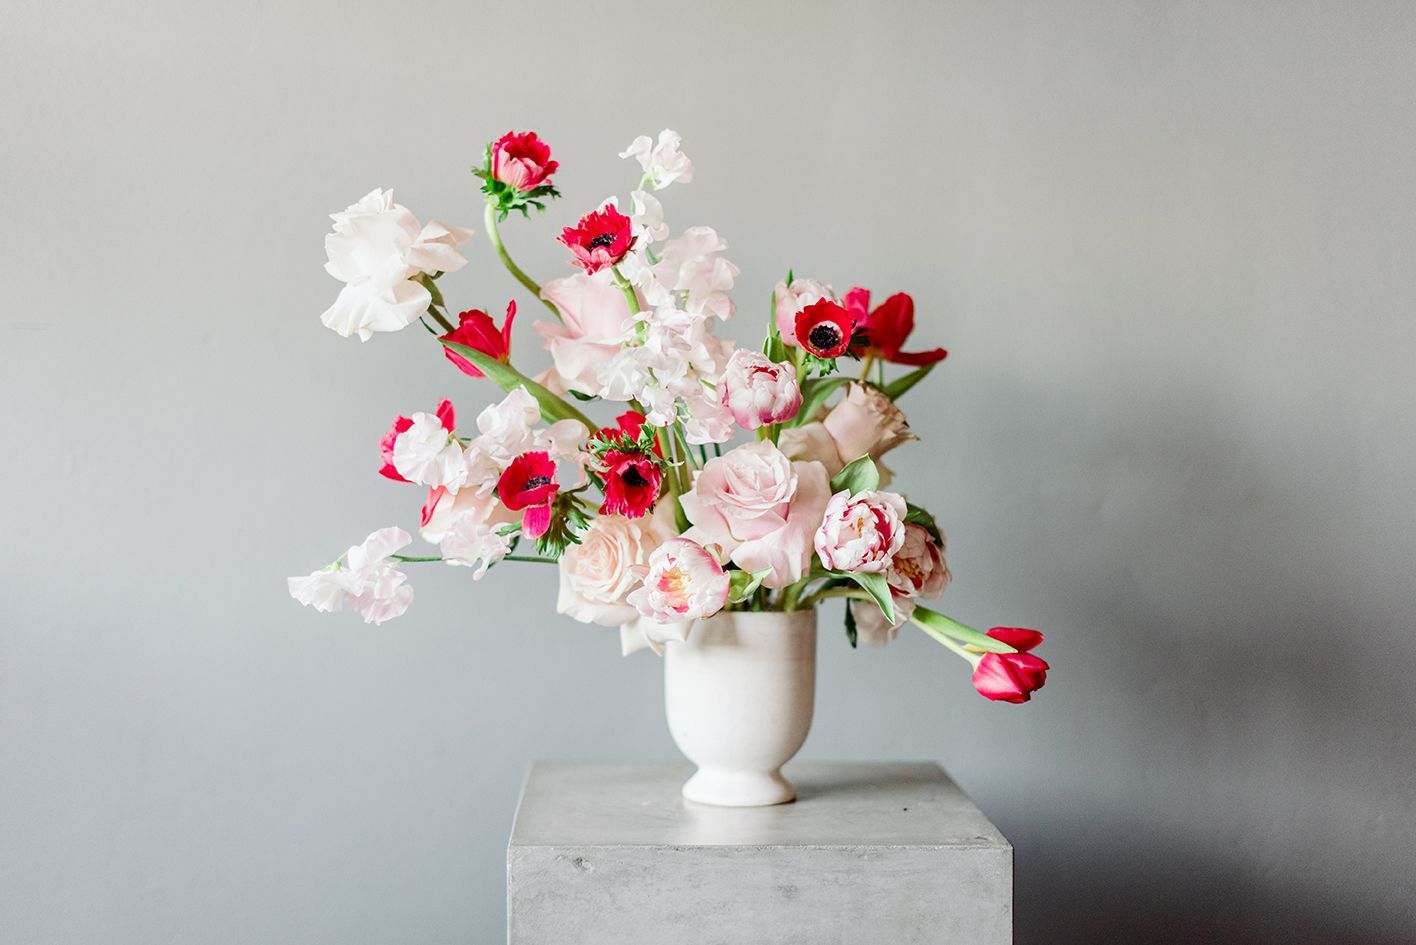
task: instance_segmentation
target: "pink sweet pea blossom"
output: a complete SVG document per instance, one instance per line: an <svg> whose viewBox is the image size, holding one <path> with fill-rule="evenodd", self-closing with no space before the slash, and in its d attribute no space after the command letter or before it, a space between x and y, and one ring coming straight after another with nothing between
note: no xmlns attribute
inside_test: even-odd
<svg viewBox="0 0 1416 945"><path fill-rule="evenodd" d="M413 426L414 420L408 417L398 416L390 429L380 440L380 451L382 459L382 466L379 471L381 475L396 481L405 482L412 481L400 473L394 463L394 450L398 438ZM440 425L444 427L449 435L455 428L455 412L450 400L442 399L436 407L435 415Z"/></svg>
<svg viewBox="0 0 1416 945"><path fill-rule="evenodd" d="M451 403L444 398L433 415L423 412L414 413L405 427L402 417L395 421L392 446L386 460L402 480L432 486L444 486L454 491L466 483L468 471L462 447L454 435L455 417Z"/></svg>
<svg viewBox="0 0 1416 945"><path fill-rule="evenodd" d="M660 623L705 618L717 613L726 604L730 589L730 579L716 559L698 543L684 538L676 538L665 542L650 555L641 586L629 594L627 600L645 617Z"/></svg>
<svg viewBox="0 0 1416 945"><path fill-rule="evenodd" d="M794 367L790 362L774 363L764 355L750 349L737 349L730 358L718 385L720 399L740 427L750 430L769 424L781 423L794 417L800 407L802 398Z"/></svg>
<svg viewBox="0 0 1416 945"><path fill-rule="evenodd" d="M823 521L814 538L815 549L824 566L830 570L853 573L881 573L887 570L905 538L903 519L907 512L905 500L895 493L868 491L853 495L848 491L841 491L832 496L826 507Z"/></svg>
<svg viewBox="0 0 1416 945"><path fill-rule="evenodd" d="M708 461L696 475L693 488L681 497L681 506L693 525L684 536L705 545L715 545L745 572L772 569L763 584L776 590L802 579L812 555L812 534L821 522L829 494L828 476L819 462L792 462L769 441L764 440L738 447Z"/></svg>

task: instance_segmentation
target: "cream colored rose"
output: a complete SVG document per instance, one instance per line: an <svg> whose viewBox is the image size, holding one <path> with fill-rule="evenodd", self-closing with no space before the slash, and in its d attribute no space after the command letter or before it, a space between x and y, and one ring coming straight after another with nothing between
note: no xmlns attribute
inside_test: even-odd
<svg viewBox="0 0 1416 945"><path fill-rule="evenodd" d="M559 587L557 610L580 622L616 626L637 620L641 614L625 598L642 583L631 571L637 566L647 566L652 552L673 535L670 502L661 502L652 515L639 519L616 516L597 516L579 543L569 546L559 561Z"/></svg>
<svg viewBox="0 0 1416 945"><path fill-rule="evenodd" d="M815 460L823 463L832 477L846 464L864 455L870 455L880 470L881 486L888 485L894 474L879 461L885 453L906 441L918 438L909 431L904 413L890 398L873 386L852 381L840 402L820 420L782 431L779 447L793 460Z"/></svg>

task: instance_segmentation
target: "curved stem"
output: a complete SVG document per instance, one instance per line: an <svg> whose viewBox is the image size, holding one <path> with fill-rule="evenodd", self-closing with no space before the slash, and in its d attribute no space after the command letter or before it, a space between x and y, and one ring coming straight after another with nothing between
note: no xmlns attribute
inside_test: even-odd
<svg viewBox="0 0 1416 945"><path fill-rule="evenodd" d="M866 600L873 600L867 592L853 588L828 588L810 595L796 603L795 609L805 609L825 599L840 598Z"/></svg>
<svg viewBox="0 0 1416 945"><path fill-rule="evenodd" d="M930 626L912 614L911 621L929 636L969 662L972 666L977 667L982 657L981 654L972 653L942 632Z"/></svg>
<svg viewBox="0 0 1416 945"><path fill-rule="evenodd" d="M541 297L541 286L530 277L512 260L503 243L497 225L497 210L491 203L486 203L484 218L488 238L502 263L509 272L556 316L557 320L562 320L559 310L550 302Z"/></svg>
<svg viewBox="0 0 1416 945"><path fill-rule="evenodd" d="M625 296L631 316L641 313L641 309L637 295L633 287L629 282L620 272L617 266L612 266L611 270L613 274L615 283Z"/></svg>

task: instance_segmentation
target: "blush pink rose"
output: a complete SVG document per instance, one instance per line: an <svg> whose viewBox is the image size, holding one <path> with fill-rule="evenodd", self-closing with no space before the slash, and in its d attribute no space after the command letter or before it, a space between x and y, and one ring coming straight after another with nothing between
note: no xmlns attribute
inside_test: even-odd
<svg viewBox="0 0 1416 945"><path fill-rule="evenodd" d="M705 545L715 545L743 570L754 572L771 568L763 585L777 590L801 579L811 559L813 533L818 527L829 496L829 479L823 466L816 462L792 462L768 440L742 445L710 461L696 474L693 489L681 497L682 508L693 525L684 536Z"/></svg>
<svg viewBox="0 0 1416 945"><path fill-rule="evenodd" d="M556 610L580 622L616 626L637 621L641 614L628 600L629 594L640 586L641 580L635 569L648 567L651 553L675 533L669 503L662 503L653 515L634 520L621 516L596 516L577 544L569 545L559 561L559 589Z"/></svg>
<svg viewBox="0 0 1416 945"><path fill-rule="evenodd" d="M830 570L851 573L883 573L890 567L893 558L904 542L905 534L903 519L907 513L906 501L896 493L869 491L853 494L844 490L832 496L827 505L822 522L814 537L815 549L824 566Z"/></svg>
<svg viewBox="0 0 1416 945"><path fill-rule="evenodd" d="M894 474L880 461L883 455L903 443L918 438L909 431L904 413L890 398L871 385L851 381L840 402L819 421L814 421L781 432L780 446L792 459L813 459L823 463L829 474L834 475L846 464L864 455L872 456L880 473L882 485L888 485Z"/></svg>
<svg viewBox="0 0 1416 945"><path fill-rule="evenodd" d="M563 319L559 322L536 321L534 327L544 340L544 346L553 359L553 368L537 380L559 395L571 390L593 395L601 391L600 368L620 352L630 314L624 293L611 282L612 274L607 271L592 276L581 273L544 283L541 297L554 305Z"/></svg>
<svg viewBox="0 0 1416 945"><path fill-rule="evenodd" d="M803 401L794 366L789 362L775 363L759 352L748 349L737 349L730 357L718 384L719 395L723 404L731 413L736 423L744 429L753 430L767 424L781 423L794 417Z"/></svg>
<svg viewBox="0 0 1416 945"><path fill-rule="evenodd" d="M715 614L726 604L730 589L730 580L720 564L703 546L685 538L674 538L661 545L650 555L647 568L640 569L643 573L641 586L628 595L628 600L642 616L659 623L707 618Z"/></svg>

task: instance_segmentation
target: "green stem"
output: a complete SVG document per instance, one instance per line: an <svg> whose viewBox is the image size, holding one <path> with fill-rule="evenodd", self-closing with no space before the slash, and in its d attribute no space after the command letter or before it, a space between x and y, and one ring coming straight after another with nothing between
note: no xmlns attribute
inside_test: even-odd
<svg viewBox="0 0 1416 945"><path fill-rule="evenodd" d="M556 559L534 556L506 555L500 560L509 561L537 563L556 564L558 563Z"/></svg>
<svg viewBox="0 0 1416 945"><path fill-rule="evenodd" d="M550 302L541 297L541 286L531 278L512 260L501 239L497 224L497 209L489 202L485 206L484 219L488 238L504 266L518 281L550 310L558 320L562 320L559 310Z"/></svg>
<svg viewBox="0 0 1416 945"><path fill-rule="evenodd" d="M641 309L637 295L633 287L629 282L620 272L616 266L612 266L611 270L613 274L615 283L625 296L631 316L641 313Z"/></svg>
<svg viewBox="0 0 1416 945"><path fill-rule="evenodd" d="M977 667L983 655L970 652L958 643L942 632L917 619L912 614L911 621L929 636L969 662L972 666Z"/></svg>
<svg viewBox="0 0 1416 945"><path fill-rule="evenodd" d="M853 588L828 588L810 595L799 601L794 609L806 609L822 600L836 598L856 599L869 601L874 600L866 591Z"/></svg>
<svg viewBox="0 0 1416 945"><path fill-rule="evenodd" d="M396 554L390 554L389 558L405 563L440 562L445 559L440 556L408 556Z"/></svg>

